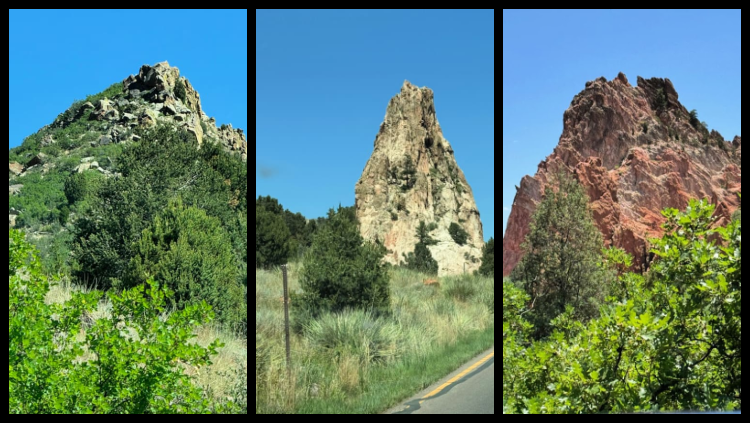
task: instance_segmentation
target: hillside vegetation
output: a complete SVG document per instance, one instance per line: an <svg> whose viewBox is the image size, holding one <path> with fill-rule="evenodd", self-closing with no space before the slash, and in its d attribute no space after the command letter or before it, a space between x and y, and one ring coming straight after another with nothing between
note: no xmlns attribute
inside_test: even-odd
<svg viewBox="0 0 750 423"><path fill-rule="evenodd" d="M9 199L11 264L9 269L10 413L196 413L201 412L246 413L247 271L247 165L243 155L244 133L225 125L220 128L201 111L197 93L168 63L142 67L142 73L74 105L9 154Z"/></svg>
<svg viewBox="0 0 750 423"><path fill-rule="evenodd" d="M292 369L288 374L285 363L282 274L280 270L256 270L256 413L374 413L381 412L448 373L476 354L494 345L494 279L468 276L441 279L439 288L423 285L424 275L404 269L394 268L388 271L392 314L378 314L358 309L322 314L292 332ZM300 264L292 264L289 269L290 290L294 293L301 293L300 275L306 271Z"/></svg>
<svg viewBox="0 0 750 423"><path fill-rule="evenodd" d="M724 227L714 228L714 207L703 201L691 201L685 211L670 209L663 211L665 236L651 241L655 258L646 276L629 272L633 259L620 250L608 249L600 259L601 278L592 302L576 292L590 293L594 286L575 277L565 278L556 254L531 255L522 272L514 272L517 281L503 280L503 413L611 413L684 410L741 410L741 223L738 219ZM564 250L565 228L561 220L555 230L548 232L548 241L569 259L576 259L571 251ZM543 202L566 202L567 195L546 196ZM541 212L565 208L552 204L540 206ZM544 221L543 214L533 218L536 225ZM586 212L573 221L590 219ZM532 262L542 273L530 272ZM573 306L585 306L584 314ZM598 306L595 312L590 311L593 304Z"/></svg>

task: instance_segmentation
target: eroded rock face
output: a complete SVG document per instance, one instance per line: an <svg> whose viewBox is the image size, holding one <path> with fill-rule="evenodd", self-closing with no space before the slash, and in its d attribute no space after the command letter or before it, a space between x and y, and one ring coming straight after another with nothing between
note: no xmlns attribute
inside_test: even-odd
<svg viewBox="0 0 750 423"><path fill-rule="evenodd" d="M439 274L444 275L471 272L479 267L483 242L483 231L479 213L470 187L463 173L456 163L452 147L444 137L436 116L432 89L415 87L407 81L399 93L389 103L384 121L375 140L374 150L356 187L356 209L363 237L368 240L382 242L389 251L386 260L395 264L404 259L402 255L412 252L417 241L416 230L420 221L437 224L437 228L429 234L439 243L428 248L439 265ZM460 225L469 236L465 245L458 245L448 232L452 222Z"/></svg>
<svg viewBox="0 0 750 423"><path fill-rule="evenodd" d="M508 276L523 255L521 247L527 233L531 217L552 174L561 168L573 172L588 192L592 213L607 245L622 247L635 258L636 270L642 270L648 261L648 239L660 236L663 219L659 211L668 207L684 209L691 198L707 198L717 205L716 211L717 225L726 224L739 205L736 193L741 191L741 138L737 137L730 144L718 132L705 130L700 124L693 126L687 109L678 102L678 95L669 79L638 79L638 86L632 87L622 72L612 82L602 78L587 83L585 89L575 97L564 115L564 129L558 145L550 156L540 164L534 177L524 176L517 191L503 240L503 276Z"/></svg>

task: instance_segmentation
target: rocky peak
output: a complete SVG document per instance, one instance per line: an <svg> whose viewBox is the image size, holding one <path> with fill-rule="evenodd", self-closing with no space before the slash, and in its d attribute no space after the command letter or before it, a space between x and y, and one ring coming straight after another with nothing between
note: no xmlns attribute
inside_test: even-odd
<svg viewBox="0 0 750 423"><path fill-rule="evenodd" d="M355 189L357 215L360 221L362 235L366 240L382 242L389 251L386 260L395 264L403 259L403 255L412 252L416 243L416 231L420 221L437 226L430 234L439 243L429 247L439 266L440 274L454 274L472 271L479 267L483 242L482 226L471 188L456 161L452 147L444 137L436 116L433 91L428 88L419 88L405 80L400 92L389 101L385 117L375 140L373 152ZM452 223L460 226L469 236L465 245L460 245L450 236L449 229Z"/></svg>
<svg viewBox="0 0 750 423"><path fill-rule="evenodd" d="M137 75L131 75L123 81L125 99L114 104L110 102L96 105L95 115L107 117L107 113L113 118L120 119L131 125L143 125L152 126L161 121L173 122L194 135L200 145L206 137L218 141L228 150L241 154L243 160L247 161L247 143L244 132L240 129L233 129L231 125L216 126L216 119L207 117L202 108L200 96L187 78L181 76L179 69L170 65L166 61L153 65L143 65ZM119 110L115 105L130 111ZM112 108L115 112L108 112L107 108Z"/></svg>
<svg viewBox="0 0 750 423"><path fill-rule="evenodd" d="M741 137L729 144L718 131L710 131L680 103L678 93L669 79L638 77L636 87L631 86L626 76L621 73L610 82L603 77L586 83L584 90L575 97L564 114L564 128L558 144L551 155L540 164L534 177L524 177L516 193L503 242L503 275L507 276L522 257L521 245L526 235L531 217L541 197L550 175L558 169L564 169L574 174L588 191L595 220L607 244L623 247L634 256L637 264L644 265L647 260L648 239L661 234L661 209L669 207L684 208L690 198L707 198L719 204L717 208L719 223L724 222L738 205L736 193L741 191Z"/></svg>

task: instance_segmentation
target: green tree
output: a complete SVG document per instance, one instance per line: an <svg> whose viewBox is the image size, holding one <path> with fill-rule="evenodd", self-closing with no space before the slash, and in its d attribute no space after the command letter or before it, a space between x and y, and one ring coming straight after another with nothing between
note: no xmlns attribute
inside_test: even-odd
<svg viewBox="0 0 750 423"><path fill-rule="evenodd" d="M300 278L302 294L292 302L301 314L317 315L326 311L336 312L348 309L368 309L378 313L387 312L390 306L389 276L385 265L381 262L383 255L381 250L361 237L356 221L352 221L345 208L340 208L335 213L333 209L328 212L327 224L314 235L312 246L304 256L304 265Z"/></svg>
<svg viewBox="0 0 750 423"><path fill-rule="evenodd" d="M485 245L483 249L482 264L478 271L480 275L488 277L494 277L494 238L491 238Z"/></svg>
<svg viewBox="0 0 750 423"><path fill-rule="evenodd" d="M241 322L246 314L244 299L244 290L240 283L238 270L228 237L220 225L218 219L207 216L205 212L194 207L186 207L178 200L173 202L155 218L152 224L143 233L135 248L135 255L130 261L121 284L115 287L128 289L144 283L149 279L158 280L175 293L172 302L179 310L204 300L217 311L221 321L230 324Z"/></svg>
<svg viewBox="0 0 750 423"><path fill-rule="evenodd" d="M449 233L454 241L459 245L465 245L468 239L468 233L464 230L462 226L454 222L452 222L449 227Z"/></svg>
<svg viewBox="0 0 750 423"><path fill-rule="evenodd" d="M543 198L532 217L528 235L523 245L525 255L511 275L511 279L522 282L534 305L532 319L541 336L549 334L551 320L565 311L567 305L574 307L576 318L584 320L598 315L598 306L605 297L605 273L600 266L603 243L601 235L594 222L588 207L589 200L582 186L565 172L557 173L553 187L547 187Z"/></svg>
<svg viewBox="0 0 750 423"><path fill-rule="evenodd" d="M290 235L289 230L284 221L283 214L275 214L265 208L260 206L256 206L256 267L263 268L285 264L290 256Z"/></svg>
<svg viewBox="0 0 750 423"><path fill-rule="evenodd" d="M413 252L404 255L404 266L409 269L429 275L437 275L439 266L436 260L433 258L428 246L437 244L437 241L430 236L430 232L438 226L434 223L427 225L424 221L420 221L416 235L418 241Z"/></svg>

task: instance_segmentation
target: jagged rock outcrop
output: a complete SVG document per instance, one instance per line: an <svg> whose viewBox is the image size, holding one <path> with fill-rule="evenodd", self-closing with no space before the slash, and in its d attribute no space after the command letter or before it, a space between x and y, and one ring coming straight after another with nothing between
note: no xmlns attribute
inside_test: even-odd
<svg viewBox="0 0 750 423"><path fill-rule="evenodd" d="M244 132L240 129L233 129L229 124L217 128L215 119L208 117L203 111L199 94L187 79L181 76L178 68L170 66L168 62L161 62L153 66L143 65L137 75L131 75L122 82L129 101L124 101L123 106L143 104L147 106L137 113L132 112L119 116L105 111L103 115L98 106L95 116L106 118L110 115L116 120L123 120L126 125L133 125L139 123L146 126L153 126L160 120L170 121L182 126L197 139L201 145L206 137L218 141L228 150L240 154L245 162L247 158L247 143ZM141 117L135 119L136 114ZM132 106L127 110L133 110Z"/></svg>
<svg viewBox="0 0 750 423"><path fill-rule="evenodd" d="M91 147L138 140L133 130L139 126L147 128L156 126L160 122L173 124L184 129L195 137L200 146L206 138L219 143L227 150L236 153L247 161L247 142L244 132L240 129L234 129L229 125L216 126L216 120L207 116L203 110L199 94L187 79L181 76L178 68L170 66L166 61L153 66L143 65L137 75L132 75L122 81L123 93L111 98L102 98L95 102L76 103L68 110L60 115L50 126L54 128L64 128L83 118L88 114L88 120L103 122L100 126L101 134L97 141L91 142ZM43 143L51 144L56 141L51 138L43 138Z"/></svg>
<svg viewBox="0 0 750 423"><path fill-rule="evenodd" d="M356 211L363 237L368 240L381 242L388 250L386 261L396 264L404 259L402 255L415 251L416 231L420 221L438 225L430 234L438 243L430 248L433 258L439 263L439 275L456 274L464 271L471 272L479 267L483 242L483 228L471 188L456 161L452 147L444 137L436 116L433 91L427 88L419 88L406 81L399 93L389 103L385 118L375 139L374 150L356 187ZM458 245L448 232L452 223L458 224L469 236L465 245Z"/></svg>
<svg viewBox="0 0 750 423"><path fill-rule="evenodd" d="M606 244L621 247L634 256L637 271L648 263L648 239L661 235L662 209L670 207L684 210L690 198L707 198L717 205L716 211L717 225L725 224L739 205L736 193L741 191L741 137L729 143L716 131L710 131L697 121L679 101L677 92L669 79L652 78L647 80L639 77L636 88L631 85L621 72L613 81L602 78L588 82L584 91L576 95L564 116L564 129L558 145L550 156L540 164L535 177L525 176L518 187L503 240L503 275L507 277L523 255L521 247L527 233L531 217L551 176L561 168L573 173L587 190L593 215Z"/></svg>

